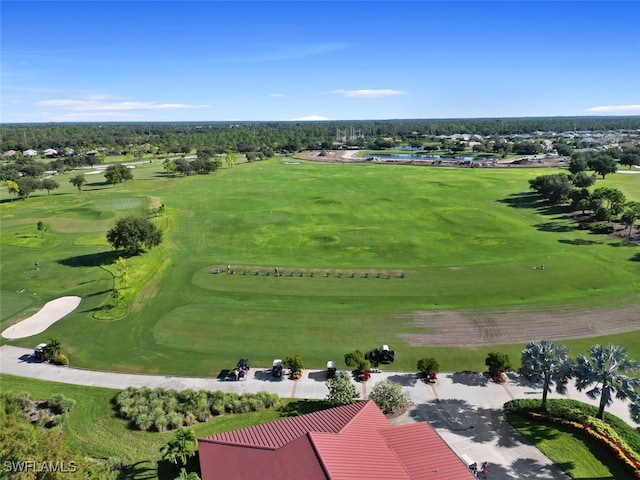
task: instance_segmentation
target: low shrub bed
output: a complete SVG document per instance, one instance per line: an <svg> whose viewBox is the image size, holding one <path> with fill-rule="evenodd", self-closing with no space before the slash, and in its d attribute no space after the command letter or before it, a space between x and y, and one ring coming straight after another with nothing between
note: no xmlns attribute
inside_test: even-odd
<svg viewBox="0 0 640 480"><path fill-rule="evenodd" d="M587 434L609 450L636 478L640 478L640 435L624 421L610 414L606 414L607 423L596 418L597 408L581 402L573 400L552 399L547 401L547 411L541 409L541 400L518 399L505 403L504 408L505 412L525 417L540 422L565 426Z"/></svg>
<svg viewBox="0 0 640 480"><path fill-rule="evenodd" d="M139 388L129 387L117 395L115 399L116 408L120 416L130 421L137 429L144 430L154 429L160 432L194 424L209 421L212 417L229 413L244 413L258 411L276 406L279 402L278 395L266 392L248 393L241 396L237 394L218 391L194 390L190 389L179 391L160 388L152 389L145 387Z"/></svg>

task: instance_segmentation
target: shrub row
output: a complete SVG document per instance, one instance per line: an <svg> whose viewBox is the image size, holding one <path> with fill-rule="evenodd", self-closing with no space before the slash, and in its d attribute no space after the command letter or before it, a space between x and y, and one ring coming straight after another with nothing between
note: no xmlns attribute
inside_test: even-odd
<svg viewBox="0 0 640 480"><path fill-rule="evenodd" d="M140 430L154 429L161 432L210 420L214 416L221 415L227 413L243 413L262 410L276 406L279 401L278 395L266 392L248 393L241 396L235 393L229 393L218 391L195 390L189 389L178 391L172 389L166 390L162 388L151 389L147 387L139 388L129 387L117 395L115 399L115 405L120 416L128 420Z"/></svg>
<svg viewBox="0 0 640 480"><path fill-rule="evenodd" d="M636 478L640 478L640 436L634 429L625 422L617 417L610 414L607 415L608 423L596 418L597 408L593 406L574 400L553 399L547 401L547 411L541 411L541 400L525 399L517 399L506 403L504 407L505 411L532 419L537 421L563 425L586 433L610 450L633 474Z"/></svg>

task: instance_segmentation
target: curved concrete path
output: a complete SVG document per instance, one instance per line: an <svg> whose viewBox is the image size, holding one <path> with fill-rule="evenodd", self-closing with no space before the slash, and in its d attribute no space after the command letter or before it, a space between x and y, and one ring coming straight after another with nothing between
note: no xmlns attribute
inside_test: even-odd
<svg viewBox="0 0 640 480"><path fill-rule="evenodd" d="M395 424L427 420L459 456L469 458L479 463L487 460L490 464L488 478L497 480L538 479L566 479L570 478L536 448L529 444L503 420L502 407L506 401L516 398L541 398L541 387L523 381L518 375L512 375L504 386L487 380L482 374L440 373L438 383L430 385L418 380L414 373L384 371L373 374L371 382L355 383L361 393L361 398L366 398L371 387L379 380L388 379L400 384L409 394L413 404L405 414L391 420ZM123 389L129 386L137 387L221 390L240 394L267 390L283 398L324 399L328 393L325 383L326 378L324 370L306 370L302 379L293 381L286 378L274 379L267 368L254 368L246 381L222 381L216 378L147 375L97 371L57 366L35 361L30 349L5 345L0 348L0 373L50 381L95 387ZM626 404L616 400L608 410L633 425ZM596 403L570 385L566 397L593 404ZM559 396L550 393L550 399Z"/></svg>

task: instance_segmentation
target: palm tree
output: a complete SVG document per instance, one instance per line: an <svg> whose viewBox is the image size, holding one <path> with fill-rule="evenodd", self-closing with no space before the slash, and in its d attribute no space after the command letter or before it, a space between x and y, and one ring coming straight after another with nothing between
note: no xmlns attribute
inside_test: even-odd
<svg viewBox="0 0 640 480"><path fill-rule="evenodd" d="M56 356L60 354L62 350L62 345L59 339L50 338L44 350L44 356L47 361L52 361Z"/></svg>
<svg viewBox="0 0 640 480"><path fill-rule="evenodd" d="M182 428L178 428L173 439L163 446L160 451L162 455L162 458L170 461L177 465L182 466L186 465L188 459L194 455L197 448L197 442L195 433L192 429Z"/></svg>
<svg viewBox="0 0 640 480"><path fill-rule="evenodd" d="M572 375L572 363L568 356L569 349L564 345L559 345L552 341L548 340L543 340L538 343L534 342L530 342L522 352L521 361L521 373L528 379L535 382L543 380L543 392L541 408L546 411L547 399L547 395L551 391L551 387L555 382L556 392L560 394L564 394L566 390L566 382Z"/></svg>
<svg viewBox="0 0 640 480"><path fill-rule="evenodd" d="M587 396L592 399L600 398L599 409L596 417L604 421L604 413L605 407L611 405L614 397L620 400L631 400L631 415L640 414L638 404L640 396L635 390L640 388L640 377L632 376L640 373L640 364L629 358L625 347L614 345L603 346L594 344L590 349L590 358L586 358L583 354L577 357L576 378L576 386L580 392L595 383L594 387L586 391Z"/></svg>

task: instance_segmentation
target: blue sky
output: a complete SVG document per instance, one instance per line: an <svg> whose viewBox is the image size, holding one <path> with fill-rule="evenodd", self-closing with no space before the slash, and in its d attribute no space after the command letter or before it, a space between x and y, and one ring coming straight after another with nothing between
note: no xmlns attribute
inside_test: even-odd
<svg viewBox="0 0 640 480"><path fill-rule="evenodd" d="M3 0L1 6L0 106L1 122L126 121L235 121L319 119L340 120L422 118L453 118L640 114L640 2L584 1L469 1L351 1L256 1L98 1L44 2Z"/></svg>

